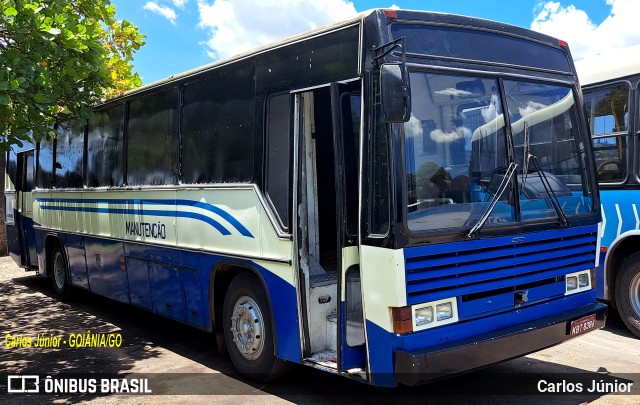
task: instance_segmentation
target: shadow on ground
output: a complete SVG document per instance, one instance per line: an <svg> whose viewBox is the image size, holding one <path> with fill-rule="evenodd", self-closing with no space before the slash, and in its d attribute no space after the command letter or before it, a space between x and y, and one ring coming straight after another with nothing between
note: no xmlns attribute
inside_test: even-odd
<svg viewBox="0 0 640 405"><path fill-rule="evenodd" d="M0 281L0 331L4 340L6 334L35 336L40 333L48 335L63 336L90 331L94 333L120 333L123 337L122 348L7 348L3 342L0 352L0 372L11 374L98 373L170 373L159 379L163 392L229 395L250 395L270 394L294 403L350 403L354 402L395 403L402 401L415 401L418 397L433 403L475 404L479 403L560 404L586 403L599 398L600 394L525 396L517 393L534 390L540 378L548 375L562 379L602 378L614 380L605 374L590 373L580 369L529 358L521 358L477 372L417 387L401 387L390 389L373 387L306 367L295 366L292 372L276 383L265 385L253 384L236 375L228 358L217 354L214 337L207 333L145 311L79 290L73 302L59 302L50 291L49 280L28 276ZM46 396L31 396L30 402L72 403L100 398L100 394L90 394L79 397L74 395ZM158 363L150 369L141 361L163 357L163 351L169 351L192 361L183 365ZM614 333L631 336L619 319L614 318L607 327ZM25 397L10 397L8 402L23 403ZM199 366L198 374L194 374L193 361ZM515 397L503 397L504 393Z"/></svg>

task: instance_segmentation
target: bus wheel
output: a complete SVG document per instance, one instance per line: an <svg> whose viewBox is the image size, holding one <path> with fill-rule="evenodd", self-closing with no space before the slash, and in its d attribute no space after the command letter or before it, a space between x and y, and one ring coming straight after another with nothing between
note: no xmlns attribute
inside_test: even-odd
<svg viewBox="0 0 640 405"><path fill-rule="evenodd" d="M640 253L635 253L626 260L621 268L616 281L616 288L615 293L618 310L623 321L633 334L640 338Z"/></svg>
<svg viewBox="0 0 640 405"><path fill-rule="evenodd" d="M276 357L274 340L273 325L268 301L257 277L247 273L236 276L232 281L224 299L223 316L223 325L226 344L231 360L238 371L250 379L261 382L272 381L284 373L288 365L286 362Z"/></svg>
<svg viewBox="0 0 640 405"><path fill-rule="evenodd" d="M58 244L52 250L50 270L51 270L51 274L53 289L58 298L65 300L70 298L71 294L71 286L68 279L69 274L67 262L64 253Z"/></svg>

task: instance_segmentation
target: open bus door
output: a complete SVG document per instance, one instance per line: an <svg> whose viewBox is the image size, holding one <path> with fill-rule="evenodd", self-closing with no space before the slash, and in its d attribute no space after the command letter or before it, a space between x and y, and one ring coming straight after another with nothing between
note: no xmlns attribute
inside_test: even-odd
<svg viewBox="0 0 640 405"><path fill-rule="evenodd" d="M301 285L307 284L304 307L305 362L340 372L358 373L366 367L366 356L359 276L358 228L358 189L359 143L361 114L360 101L360 81L344 84L335 83L296 94L296 129L299 141L297 159L299 169L297 181L297 228Z"/></svg>
<svg viewBox="0 0 640 405"><path fill-rule="evenodd" d="M18 175L16 187L16 200L17 216L15 216L15 223L18 233L18 242L21 260L23 267L34 269L38 267L33 217L33 198L32 191L35 185L35 175L36 171L35 162L35 150L17 153L17 161Z"/></svg>
<svg viewBox="0 0 640 405"><path fill-rule="evenodd" d="M338 284L339 308L337 312L338 344L337 358L339 371L344 371L366 368L364 321L360 283L359 251L358 244L358 195L359 142L361 115L361 105L360 88L349 84L341 84L333 83L331 88L334 157L336 198L337 262L339 270Z"/></svg>

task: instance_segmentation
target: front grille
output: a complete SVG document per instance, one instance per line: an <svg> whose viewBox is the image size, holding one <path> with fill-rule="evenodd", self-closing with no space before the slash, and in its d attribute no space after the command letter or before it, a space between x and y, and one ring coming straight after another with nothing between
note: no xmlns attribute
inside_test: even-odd
<svg viewBox="0 0 640 405"><path fill-rule="evenodd" d="M487 310L495 310L497 306L514 304L504 297L513 297L513 292L522 289L539 288L538 293L532 295L539 300L544 299L544 295L564 294L564 275L570 273L593 268L595 259L597 236L597 227L589 226L529 234L452 243L404 249L405 256L407 291L407 303L411 305L452 297L459 297L463 301L482 300ZM503 298L499 300L491 300L494 296Z"/></svg>

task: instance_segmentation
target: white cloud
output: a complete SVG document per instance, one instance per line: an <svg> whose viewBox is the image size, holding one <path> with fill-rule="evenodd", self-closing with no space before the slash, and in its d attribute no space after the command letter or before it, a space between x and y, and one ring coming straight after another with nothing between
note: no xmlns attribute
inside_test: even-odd
<svg viewBox="0 0 640 405"><path fill-rule="evenodd" d="M458 97L473 96L473 93L469 92L470 91L461 90L453 88L447 88L447 89L435 91L436 94L450 96Z"/></svg>
<svg viewBox="0 0 640 405"><path fill-rule="evenodd" d="M484 123L488 123L493 120L498 116L498 110L499 100L497 94L492 94L491 101L489 105L481 110L481 114L484 120Z"/></svg>
<svg viewBox="0 0 640 405"><path fill-rule="evenodd" d="M548 107L546 105L536 102L532 101L528 101L526 107L518 107L519 113L521 117L525 117L533 113L546 107Z"/></svg>
<svg viewBox="0 0 640 405"><path fill-rule="evenodd" d="M576 60L606 52L612 49L617 49L633 45L640 44L640 25L637 21L640 11L640 1L634 0L598 0L603 1L612 8L605 20L600 25L595 24L584 10L579 9L573 5L563 6L558 2L549 1L537 5L535 11L536 15L531 25L531 29L568 41L573 56Z"/></svg>
<svg viewBox="0 0 640 405"><path fill-rule="evenodd" d="M441 143L447 143L454 142L461 139L465 137L465 134L468 138L471 134L471 131L465 127L456 127L450 132L445 132L440 129L436 129L430 132L430 137L434 142Z"/></svg>
<svg viewBox="0 0 640 405"><path fill-rule="evenodd" d="M157 3L149 1L145 4L144 9L162 16L171 22L171 24L175 25L175 21L177 17L176 13L172 8L158 5Z"/></svg>
<svg viewBox="0 0 640 405"><path fill-rule="evenodd" d="M173 3L175 7L177 7L181 9L183 9L185 5L190 1L188 0L172 0L172 4Z"/></svg>
<svg viewBox="0 0 640 405"><path fill-rule="evenodd" d="M357 13L352 3L345 0L265 0L258 2L251 0L198 0L198 7L200 15L199 27L209 31L209 38L205 43L209 55L214 59L227 57L273 41L347 18Z"/></svg>
<svg viewBox="0 0 640 405"><path fill-rule="evenodd" d="M422 137L423 131L422 125L420 120L419 120L412 114L409 121L404 124L405 130L405 135L411 136L415 138Z"/></svg>

